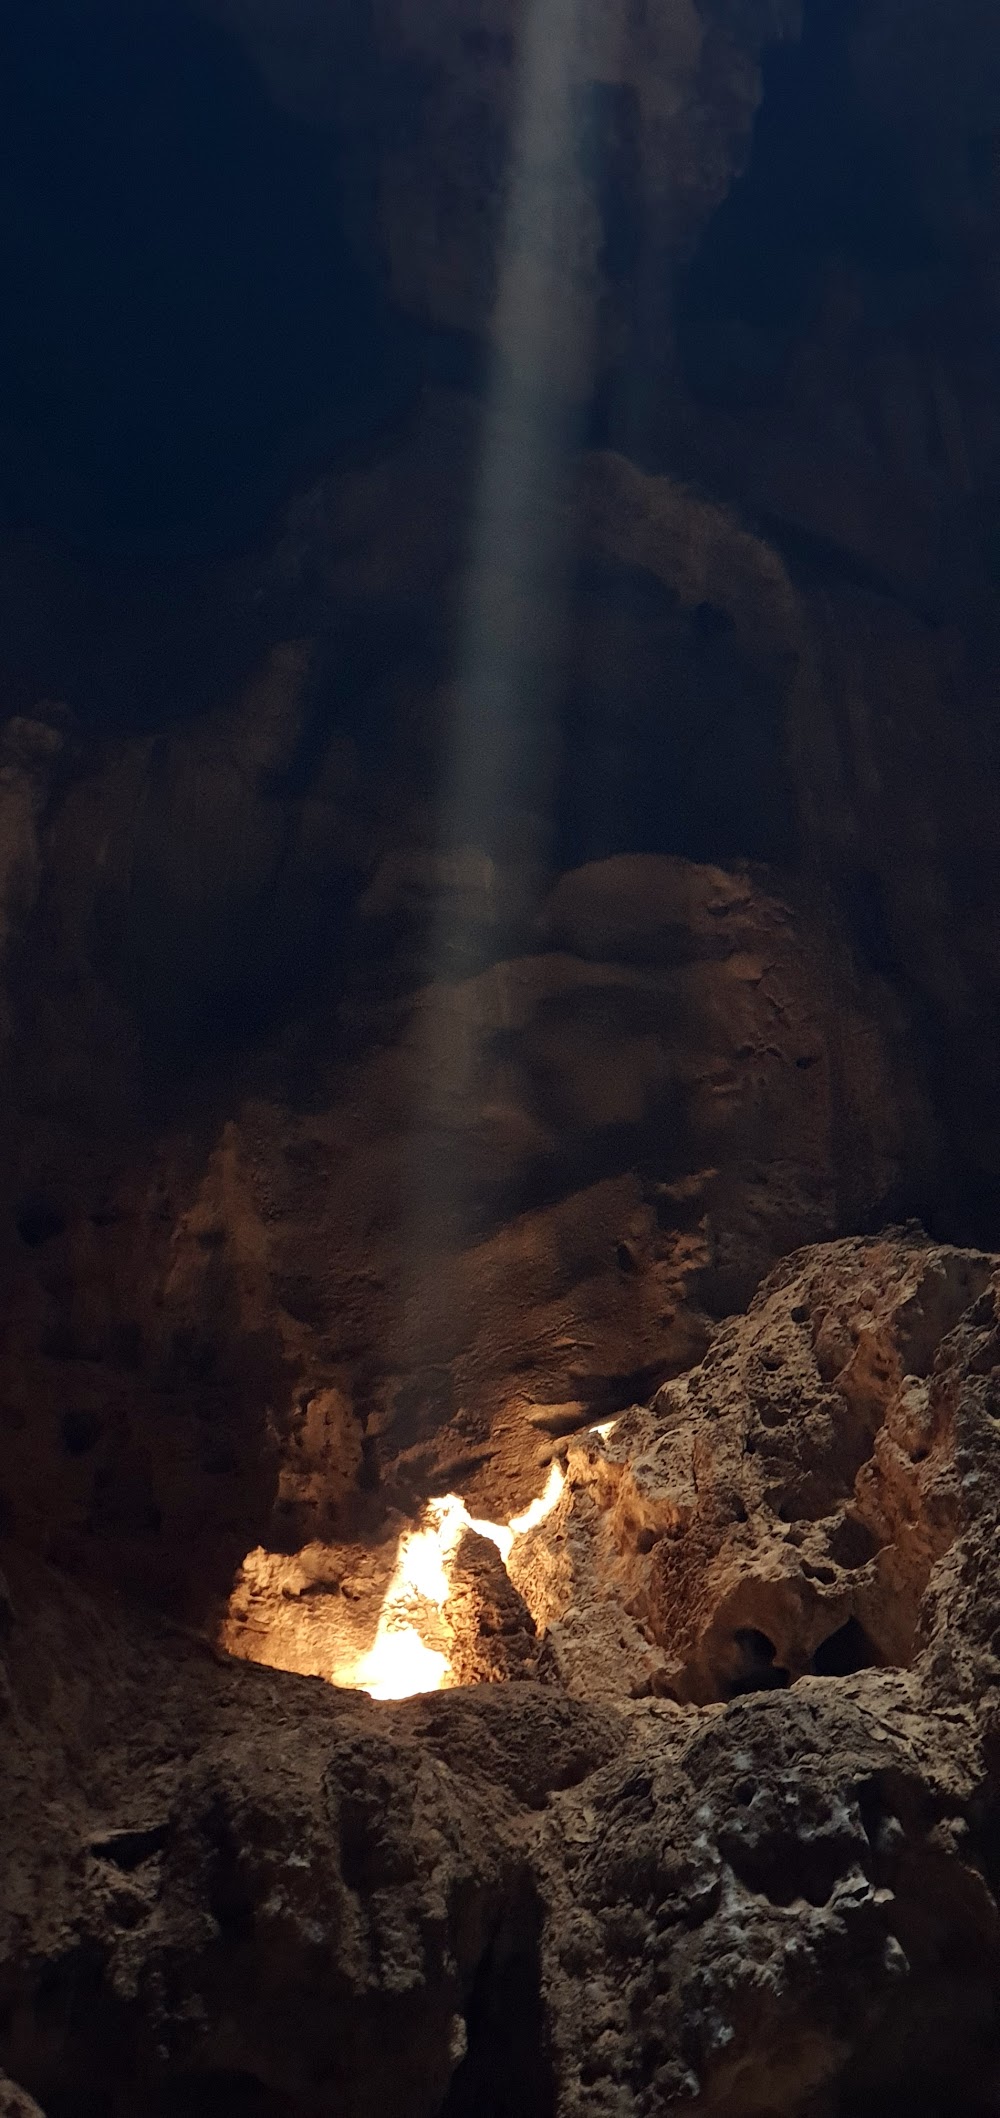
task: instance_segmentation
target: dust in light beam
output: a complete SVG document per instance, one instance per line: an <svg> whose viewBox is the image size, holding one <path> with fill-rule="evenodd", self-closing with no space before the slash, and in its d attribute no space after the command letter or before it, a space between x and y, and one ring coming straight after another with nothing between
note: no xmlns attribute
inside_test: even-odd
<svg viewBox="0 0 1000 2118"><path fill-rule="evenodd" d="M460 636L457 699L442 790L441 843L444 851L505 846L517 811L545 813L551 801L550 762L542 737L546 686L557 684L573 557L571 479L595 358L594 226L585 180L587 117L581 79L604 77L601 54L616 11L595 15L585 0L532 0L524 10L493 322L493 360L484 409L482 451ZM387 1701L440 1689L450 1678L448 1611L451 1563L467 1528L492 1541L506 1565L516 1541L541 1524L560 1500L566 1474L553 1462L543 1494L505 1525L474 1519L455 1493L429 1503L421 1527L402 1536L371 1649L359 1661L335 1671L333 1680ZM471 1093L472 1058L447 1006L430 1002L423 1021L425 1073L445 1114ZM462 1215L467 1172L434 1153L414 1185L409 1234L413 1310L420 1311L419 1261L427 1251L427 1229L447 1205ZM429 956L443 987L469 957L468 914L444 891L432 922ZM440 1128L429 1110L426 1128L432 1147Z"/></svg>

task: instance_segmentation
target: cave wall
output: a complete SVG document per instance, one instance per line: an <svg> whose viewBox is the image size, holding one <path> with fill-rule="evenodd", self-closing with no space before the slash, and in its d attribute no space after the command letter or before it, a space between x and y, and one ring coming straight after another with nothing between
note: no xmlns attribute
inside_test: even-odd
<svg viewBox="0 0 1000 2118"><path fill-rule="evenodd" d="M835 59L813 156L857 140L894 78L901 32L888 11L688 10L592 22L549 87L573 121L539 172L592 247L547 256L548 292L565 321L582 300L599 320L590 395L515 501L556 570L535 576L482 530L484 464L526 451L540 427L531 389L580 394L575 369L499 383L474 359L459 390L433 380L442 346L481 348L505 267L496 169L510 163L526 23L230 6L182 36L208 38L233 154L245 154L246 114L310 200L325 186L365 284L422 347L391 427L355 426L351 454L307 478L253 546L178 563L62 546L40 522L8 525L3 557L13 614L4 777L10 1428L9 1519L82 1548L183 1601L182 1549L215 1546L208 1602L247 1548L358 1522L387 1529L454 1465L492 1502L526 1498L540 1449L531 1407L613 1406L699 1349L708 1320L746 1298L784 1248L914 1212L943 1234L991 1237L1000 1153L986 1117L995 1085L991 587L980 565L956 586L954 492L907 457L923 512L882 476L878 432L849 473L885 521L840 522L796 393L804 371L825 420L853 406L872 360L897 406L913 314L870 316L915 265L905 246L852 259L848 175L810 192L796 239L813 299L787 313L784 367L761 394L727 395L732 258L779 275L790 255L758 251L763 211L806 146L780 114ZM985 299L988 212L947 207L944 145L915 182L920 105L910 68L882 146L935 314L959 253ZM444 799L473 705L467 622L483 584L517 643L493 815L450 817ZM825 289L839 271L865 280L838 383L823 351ZM937 140L982 139L984 109L957 67L935 122ZM660 409L639 428L615 420L638 362ZM319 223L306 219L285 269L296 300L311 272ZM770 488L777 434L813 517ZM981 402L938 348L960 425ZM696 314L716 334L714 382L691 350ZM646 251L659 321L631 309ZM316 323L286 304L289 340ZM169 9L153 25L173 64ZM965 446L967 485L989 453ZM358 298L335 260L341 304Z"/></svg>
<svg viewBox="0 0 1000 2118"><path fill-rule="evenodd" d="M429 1494L459 1484L488 1516L503 1520L532 1499L552 1437L615 1411L702 1351L712 1327L790 1247L913 1210L935 1194L942 1142L910 998L856 950L834 899L796 853L807 819L793 745L813 741L817 676L808 609L777 553L727 510L604 452L582 461L573 508L572 626L544 741L557 828L538 836L538 778L511 779L495 841L442 852L436 799L464 702L448 657L449 599L462 584L461 517L449 503L471 480L476 428L461 400L441 396L389 463L332 476L297 505L257 581L304 629L275 648L234 704L159 733L86 742L66 715L10 722L7 797L21 843L9 875L7 1513L9 1525L73 1565L207 1611L225 1594L247 1550L390 1536Z"/></svg>
<svg viewBox="0 0 1000 2118"><path fill-rule="evenodd" d="M207 0L192 8L49 0L35 20L1 24L10 217L0 258L16 324L2 354L25 415L0 431L0 1392L6 1863L0 1917L0 2109L55 2118L485 2111L633 2118L683 2101L718 2118L859 2118L875 2098L902 2118L988 2118L998 2091L993 1255L1000 1240L997 1087L996 49L985 8L730 0L595 9ZM554 1464L567 1478L558 1511L510 1567L473 1531L455 1559L453 1693L398 1709L331 1688L331 1670L370 1647L401 1536L447 1490L501 1523L534 1500ZM78 274L32 270L72 199Z"/></svg>
<svg viewBox="0 0 1000 2118"><path fill-rule="evenodd" d="M732 173L744 158L760 91L759 58L764 41L795 32L799 9L783 0L757 0L739 7L686 4L667 10L629 7L616 0L587 11L566 3L539 10L488 0L473 11L453 5L428 12L403 0L373 0L357 29L346 8L329 10L303 0L290 19L257 0L208 0L207 12L236 30L280 104L316 121L342 115L345 65L356 80L353 51L364 40L364 122L348 121L363 193L397 300L440 331L494 338L504 360L522 364L525 350L498 300L512 227L526 297L546 298L558 316L546 358L523 371L530 384L585 392L629 327L634 290L616 238L625 223L649 237L649 288L724 196Z"/></svg>

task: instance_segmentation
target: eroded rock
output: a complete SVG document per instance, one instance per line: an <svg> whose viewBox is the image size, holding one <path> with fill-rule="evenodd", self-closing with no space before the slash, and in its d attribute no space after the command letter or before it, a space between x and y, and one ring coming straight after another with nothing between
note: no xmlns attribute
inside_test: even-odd
<svg viewBox="0 0 1000 2118"><path fill-rule="evenodd" d="M10 1259L7 1502L18 1527L73 1563L200 1606L226 1594L245 1555L341 1545L340 1576L357 1572L347 1548L389 1536L434 1493L461 1491L474 1513L504 1523L536 1498L554 1442L612 1416L705 1351L716 1316L743 1300L784 1250L875 1214L929 1153L926 1111L893 1013L812 913L754 873L647 856L597 864L562 878L520 954L459 980L442 978L376 1013L361 1051L325 1055L322 1023L309 1036L309 1090L296 1095L280 1058L268 1080L238 1084L239 1112L194 1138L185 1124L154 1139L137 1131L106 1192L85 1162L58 1195L59 1214ZM46 1203L40 1156L23 1196Z"/></svg>
<svg viewBox="0 0 1000 2118"><path fill-rule="evenodd" d="M1000 1927L995 1892L999 1746L994 1439L997 1259L935 1246L911 1229L800 1252L777 1270L699 1368L623 1418L601 1449L570 1443L564 1502L524 1543L512 1588L493 1545L460 1550L457 1583L475 1683L393 1707L301 1677L234 1664L186 1636L97 1601L15 1554L5 1646L5 1833L0 2058L43 2108L74 2110L113 2085L118 2111L202 2109L336 2113L642 2114L690 2105L721 2118L860 2118L876 2099L892 2110L990 2112L1000 2083ZM732 1667L740 1634L767 1626L767 1649ZM782 1405L784 1486L777 1492L770 1411ZM521 1645L544 1642L548 1682L531 1682ZM686 1572L664 1558L688 1542L702 1556ZM634 1638L644 1630L648 1681L638 1687ZM630 1601L634 1644L611 1639ZM850 1625L865 1629L865 1652L843 1650ZM556 1608L559 1568L578 1615ZM689 1703L657 1695L661 1673Z"/></svg>
<svg viewBox="0 0 1000 2118"><path fill-rule="evenodd" d="M969 1449L961 1438L969 1423L988 1449L981 1389L971 1381L970 1362L990 1360L995 1262L984 1254L936 1249L917 1231L792 1257L763 1285L746 1317L722 1326L703 1364L621 1419L607 1440L572 1443L561 1513L570 1562L557 1589L543 1591L549 1622L567 1605L567 1670L587 1668L580 1614L590 1606L589 1581L606 1578L626 1635L639 1630L658 1651L647 1671L651 1687L700 1704L788 1686L805 1677L842 1678L872 1667L907 1666L924 1648L919 1619L935 1569L979 1516L977 1481L959 1468ZM614 1622L602 1595L602 1626Z"/></svg>

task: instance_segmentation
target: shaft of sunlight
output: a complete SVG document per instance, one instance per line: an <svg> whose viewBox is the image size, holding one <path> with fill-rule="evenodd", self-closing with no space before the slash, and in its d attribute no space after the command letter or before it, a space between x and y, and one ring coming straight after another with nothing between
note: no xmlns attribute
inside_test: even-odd
<svg viewBox="0 0 1000 2118"><path fill-rule="evenodd" d="M544 859L553 792L553 730L563 678L573 545L572 480L594 361L599 228L586 166L584 77L601 75L595 49L602 35L590 0L525 0L493 325L491 374L482 415L481 454L459 625L453 713L442 770L439 845L444 855L475 849L496 861ZM450 1004L447 984L475 960L474 919L459 891L440 890L431 927L427 988L420 1014L412 1174L404 1255L402 1342L404 1364L414 1373L434 1363L434 1302L428 1299L439 1244L448 1247L467 1225L472 1187L461 1139L474 1099L479 1033L472 1018ZM383 1698L437 1688L448 1681L447 1582L458 1541L467 1527L492 1540L506 1564L516 1539L541 1523L558 1502L564 1474L553 1464L544 1494L506 1526L471 1519L457 1495L428 1508L423 1526L403 1539L372 1649L352 1673L338 1676ZM616 17L614 8L600 12L601 25Z"/></svg>
<svg viewBox="0 0 1000 2118"><path fill-rule="evenodd" d="M526 0L494 321L492 368L485 407L472 544L461 615L456 702L443 795L441 833L444 845L503 849L516 807L545 816L550 796L545 694L558 679L571 544L568 485L582 399L589 385L594 322L593 237L583 167L580 53L588 11L586 0ZM441 907L434 939L434 968L443 975L462 953L461 915Z"/></svg>
<svg viewBox="0 0 1000 2118"><path fill-rule="evenodd" d="M593 363L596 253L599 243L586 168L582 46L595 35L589 0L525 0L493 323L491 371L481 414L480 458L457 625L456 671L440 769L438 845L445 858L473 849L485 856L486 890L495 887L505 863L526 883L544 865L553 807L554 729L563 677L573 543L572 479ZM401 1329L404 1362L414 1370L434 1360L425 1289L437 1238L447 1243L468 1223L471 1181L462 1139L473 1103L482 1032L449 984L476 965L484 906L444 886L438 893L428 938L427 983L417 1026L416 1092L406 1218Z"/></svg>

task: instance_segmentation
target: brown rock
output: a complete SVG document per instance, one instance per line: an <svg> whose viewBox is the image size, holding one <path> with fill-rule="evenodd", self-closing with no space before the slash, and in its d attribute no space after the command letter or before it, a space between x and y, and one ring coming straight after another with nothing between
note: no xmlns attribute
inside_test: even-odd
<svg viewBox="0 0 1000 2118"><path fill-rule="evenodd" d="M455 1633L450 1666L459 1686L544 1678L549 1665L533 1617L512 1583L495 1544L474 1532L466 1532L455 1555L447 1618Z"/></svg>
<svg viewBox="0 0 1000 2118"><path fill-rule="evenodd" d="M844 1244L789 1260L761 1288L747 1316L722 1328L702 1366L623 1417L606 1443L573 1444L564 1507L571 1523L578 1489L584 1517L572 1545L582 1578L568 1578L562 1594L570 1607L590 1602L592 1570L606 1571L616 1605L659 1649L655 1687L700 1704L791 1684L810 1674L839 1678L870 1667L908 1666L919 1647L918 1618L935 1568L971 1519L957 1467L968 1386L959 1383L980 1314L984 1336L992 1321L994 1261L984 1255L933 1248L917 1233ZM585 1668L572 1626L568 1630L568 1669Z"/></svg>
<svg viewBox="0 0 1000 2118"><path fill-rule="evenodd" d="M37 2103L14 2083L8 2080L6 2076L0 2076L0 2118L45 2118Z"/></svg>
<svg viewBox="0 0 1000 2118"><path fill-rule="evenodd" d="M861 980L823 922L752 872L635 855L566 875L540 911L541 947L459 979L443 978L382 1013L356 1052L328 1059L324 1020L307 1033L312 1082L301 1097L281 1060L255 1084L222 1075L220 1124L132 1134L117 1165L111 1141L101 1188L66 1133L56 1216L30 1151L22 1195L43 1239L12 1256L6 1372L13 1431L6 1472L8 1504L19 1531L80 1566L202 1610L227 1593L246 1554L354 1545L448 1489L463 1492L473 1512L504 1523L539 1493L539 1445L605 1419L704 1352L714 1317L741 1302L784 1250L874 1215L927 1157L928 1123L901 1036L877 986ZM253 1589L257 1624L266 1568Z"/></svg>
<svg viewBox="0 0 1000 2118"><path fill-rule="evenodd" d="M988 2112L1000 2086L996 2006L1000 1932L992 1861L998 1806L995 1424L997 1259L933 1246L912 1230L800 1252L772 1276L745 1317L724 1327L703 1366L624 1417L604 1448L571 1446L564 1499L515 1564L520 1598L478 1538L459 1554L462 1610L475 1604L484 1654L516 1650L491 1682L387 1707L303 1678L239 1665L15 1556L5 1644L1 2052L43 2107L112 2094L123 2114L214 2103L358 2118L374 2113L648 2113L690 2102L711 2115L943 2108L960 2081L975 2084L970 2110ZM512 1682L533 1619L570 1686ZM578 1611L541 1615L540 1589L563 1581ZM667 1668L698 1705L656 1697L656 1673ZM637 1698L635 1640L645 1626L650 1682ZM702 1556L688 1568L660 1561L691 1544ZM614 1656L626 1601L640 1613Z"/></svg>

